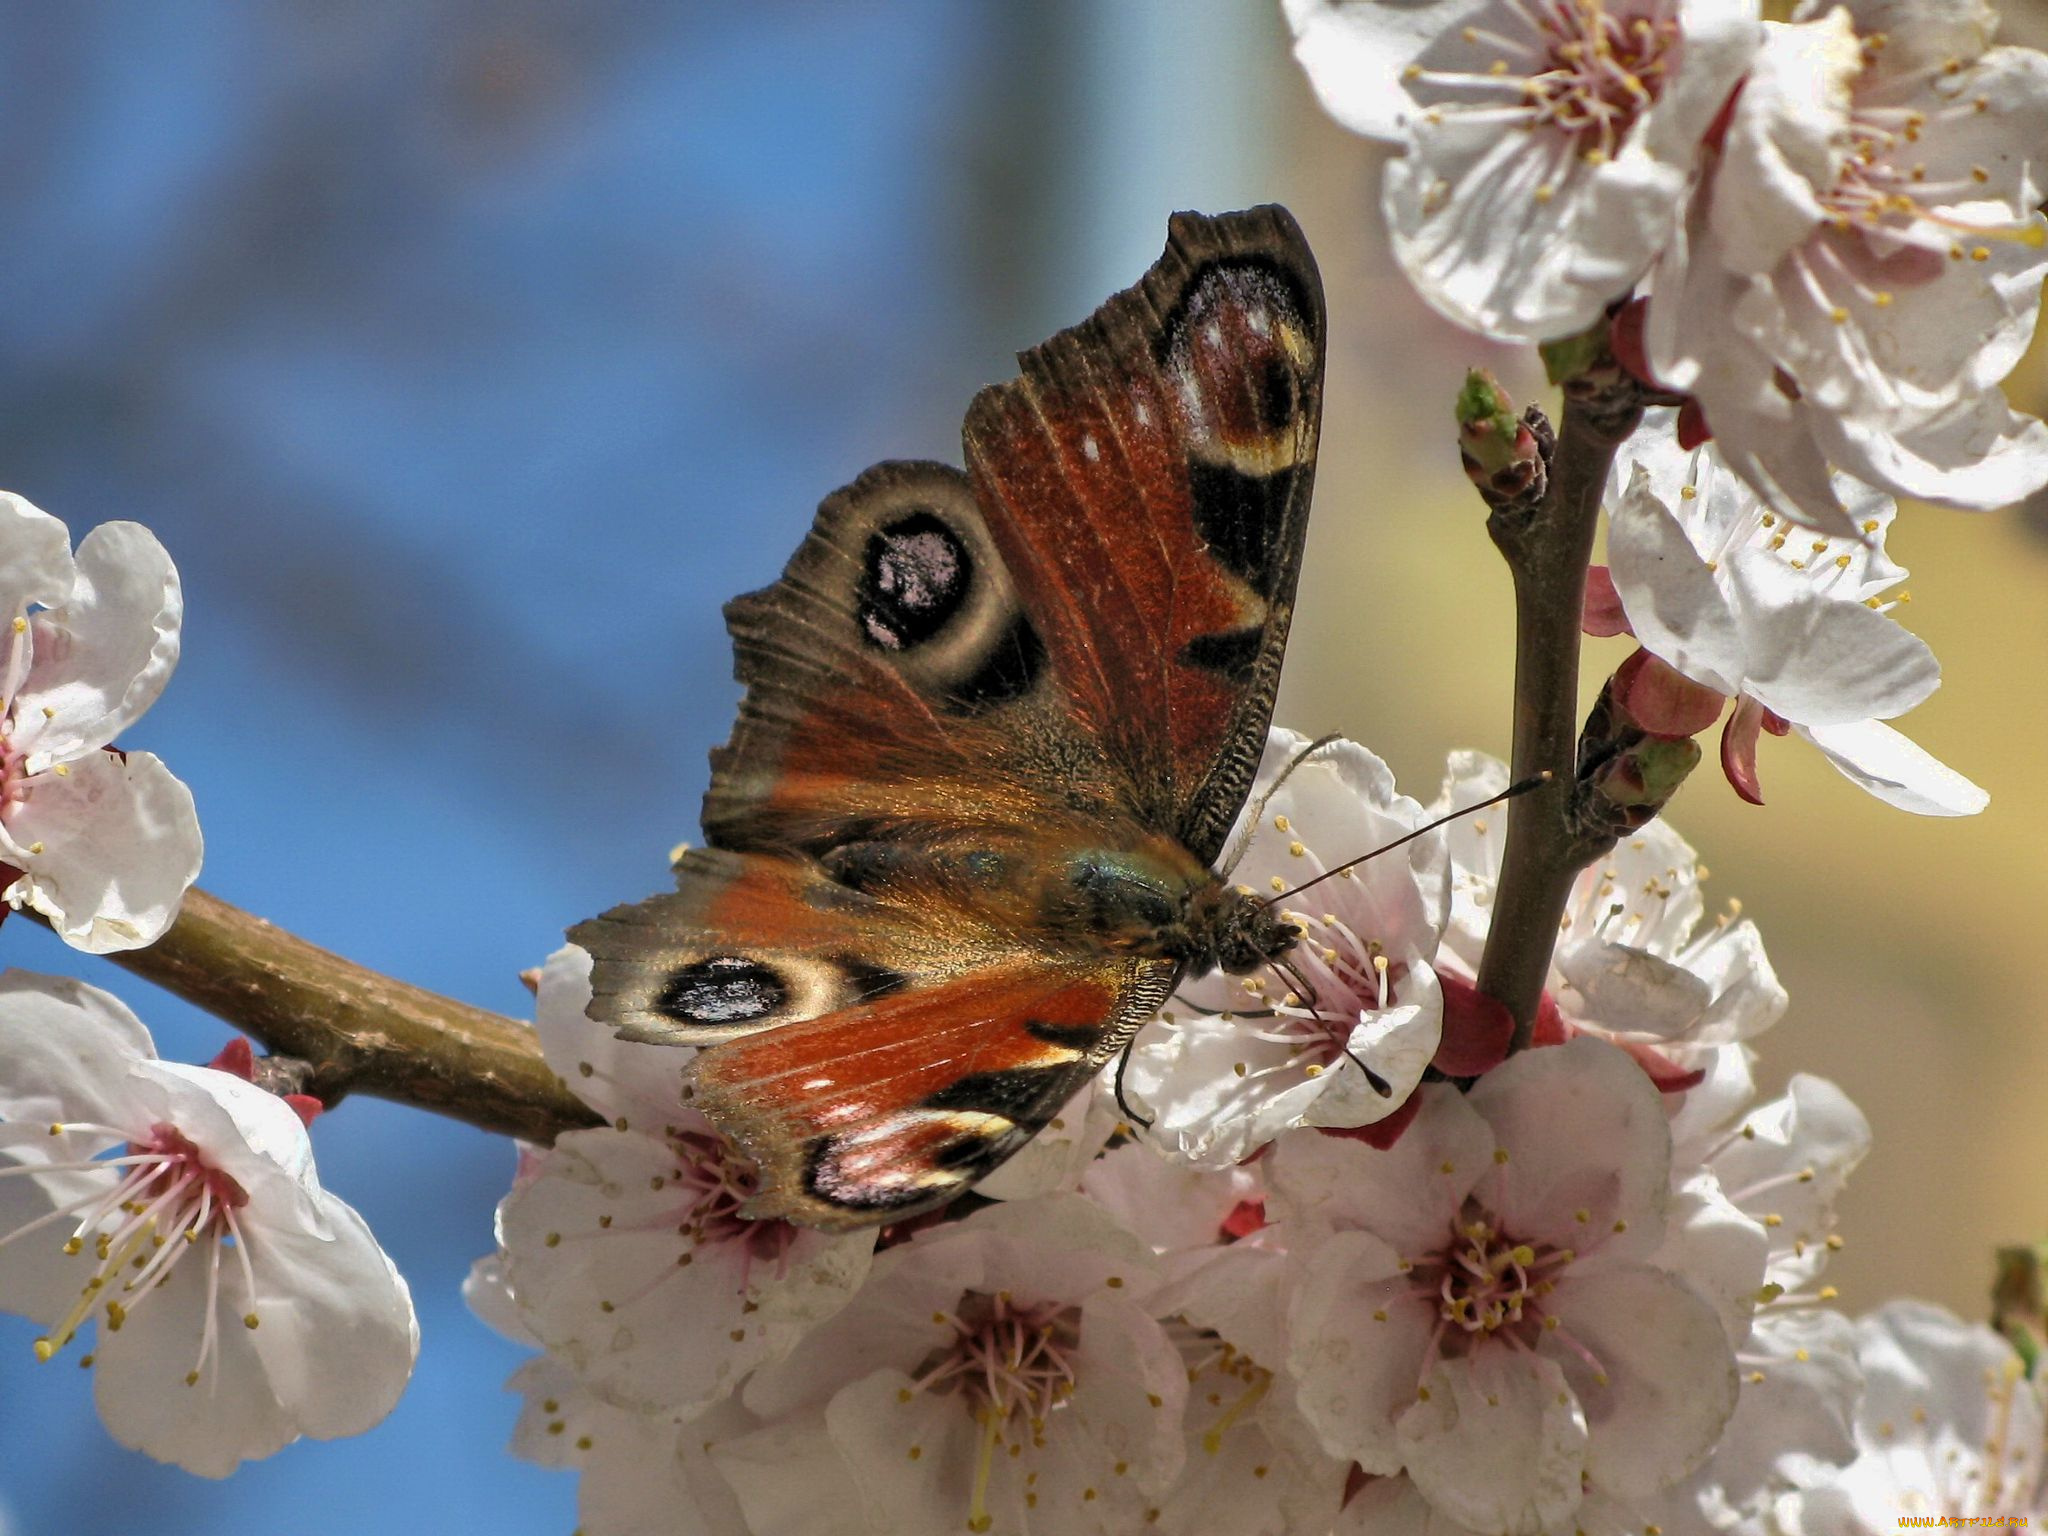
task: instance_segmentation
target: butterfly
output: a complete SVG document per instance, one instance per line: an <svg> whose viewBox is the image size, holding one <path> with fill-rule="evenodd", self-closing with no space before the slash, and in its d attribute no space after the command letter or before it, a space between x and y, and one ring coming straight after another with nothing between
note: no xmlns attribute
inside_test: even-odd
<svg viewBox="0 0 2048 1536"><path fill-rule="evenodd" d="M1164 253L1137 284L1019 359L1021 376L977 393L963 423L965 471L934 462L884 462L827 498L779 582L726 605L744 697L730 742L713 752L702 847L680 856L675 890L580 923L568 936L593 956L591 1016L630 1040L710 1047L691 1064L693 1101L759 1170L745 1214L834 1230L905 1219L951 1201L1031 1139L1192 974L1248 974L1286 954L1300 930L1212 869L1248 795L1268 728L1304 545L1319 425L1325 333L1320 277L1300 229L1284 208L1174 216Z"/></svg>

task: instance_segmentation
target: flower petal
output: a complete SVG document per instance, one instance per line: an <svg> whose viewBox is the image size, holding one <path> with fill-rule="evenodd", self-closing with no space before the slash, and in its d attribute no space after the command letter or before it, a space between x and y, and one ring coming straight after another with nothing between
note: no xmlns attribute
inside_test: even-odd
<svg viewBox="0 0 2048 1536"><path fill-rule="evenodd" d="M272 1389L256 1335L239 1322L248 1303L235 1260L212 1243L173 1266L164 1281L134 1305L120 1330L102 1325L94 1349L95 1398L104 1426L119 1443L204 1477L227 1477L241 1462L271 1455L298 1436L298 1426ZM202 1369L198 1363L207 1310L209 1262L219 1264L213 1359ZM197 1368L200 1378L188 1387L186 1377Z"/></svg>
<svg viewBox="0 0 2048 1536"><path fill-rule="evenodd" d="M1585 1254L1597 1242L1604 1252L1639 1251L1660 1242L1670 1163L1670 1136L1657 1092L1627 1055L1606 1042L1588 1036L1554 1048L1521 1052L1482 1078L1466 1099L1490 1126L1505 1156L1490 1172L1491 1205L1501 1227L1528 1240L1547 1238Z"/></svg>
<svg viewBox="0 0 2048 1536"><path fill-rule="evenodd" d="M1713 1307L1679 1277L1645 1265L1627 1265L1589 1273L1573 1272L1550 1298L1550 1309L1562 1322L1558 1333L1545 1335L1544 1348L1556 1358L1584 1408L1590 1441L1585 1468L1596 1484L1621 1497L1648 1497L1668 1487L1705 1461L1734 1409L1738 1389L1734 1359L1725 1330Z"/></svg>
<svg viewBox="0 0 2048 1536"><path fill-rule="evenodd" d="M141 1135L149 1123L140 1119L128 1069L136 1062L155 1059L154 1045L147 1030L121 1000L79 981L18 970L0 972L0 1119L40 1128L59 1122L94 1122Z"/></svg>
<svg viewBox="0 0 2048 1536"><path fill-rule="evenodd" d="M55 606L70 596L76 577L67 525L15 493L0 491L0 623L24 615L31 605ZM9 679L9 693L20 679Z"/></svg>
<svg viewBox="0 0 2048 1536"><path fill-rule="evenodd" d="M133 522L110 522L92 529L77 546L77 583L66 602L33 616L34 662L16 706L17 732L14 745L28 753L31 773L54 761L68 761L111 742L150 707L163 690L178 660L183 599L178 575L166 551L149 530Z"/></svg>
<svg viewBox="0 0 2048 1536"><path fill-rule="evenodd" d="M333 1194L322 1192L306 1201L320 1208L287 1225L273 1218L249 1238L250 1261L257 1288L249 1312L261 1320L253 1335L272 1390L302 1433L322 1439L358 1434L381 1422L402 1395L417 1355L419 1334L408 1287L359 1214Z"/></svg>
<svg viewBox="0 0 2048 1536"><path fill-rule="evenodd" d="M1556 1527L1580 1505L1582 1472L1588 1463L1588 1427L1556 1363L1538 1356L1482 1347L1466 1357L1440 1362L1426 1379L1426 1399L1415 1403L1400 1419L1399 1440L1410 1478L1434 1508L1476 1531L1527 1536Z"/></svg>
<svg viewBox="0 0 2048 1536"><path fill-rule="evenodd" d="M153 754L90 752L70 765L68 775L37 775L31 795L7 818L0 851L24 873L4 892L7 902L41 912L69 945L93 953L108 953L152 944L169 927L202 862L203 847L191 793Z"/></svg>
<svg viewBox="0 0 2048 1536"><path fill-rule="evenodd" d="M1609 520L1609 560L1614 583L1640 645L1689 678L1732 697L1741 691L1748 664L1741 634L1715 574L1696 551L1682 524L1653 490L1647 469L1637 464L1621 504Z"/></svg>
<svg viewBox="0 0 2048 1536"><path fill-rule="evenodd" d="M1813 743L1840 773L1887 804L1921 815L1956 816L1977 814L1989 803L1988 793L1920 748L1899 732L1875 719L1821 726L1795 726L1796 732Z"/></svg>
<svg viewBox="0 0 2048 1536"><path fill-rule="evenodd" d="M1302 1222L1307 1229L1338 1227L1372 1232L1401 1256L1414 1257L1440 1242L1457 1218L1465 1197L1494 1164L1495 1137L1462 1093L1448 1084L1431 1084L1416 1090L1423 1106L1415 1121L1393 1148L1377 1149L1347 1138L1300 1130L1280 1139L1266 1165L1273 1217Z"/></svg>
<svg viewBox="0 0 2048 1536"><path fill-rule="evenodd" d="M1306 1256L1288 1315L1290 1345L1288 1369L1297 1382L1300 1408L1330 1454L1354 1460L1369 1472L1389 1473L1400 1469L1403 1453L1395 1433L1395 1421L1414 1401L1435 1320L1435 1309L1412 1295L1413 1287L1399 1272L1394 1252L1369 1233L1338 1232Z"/></svg>

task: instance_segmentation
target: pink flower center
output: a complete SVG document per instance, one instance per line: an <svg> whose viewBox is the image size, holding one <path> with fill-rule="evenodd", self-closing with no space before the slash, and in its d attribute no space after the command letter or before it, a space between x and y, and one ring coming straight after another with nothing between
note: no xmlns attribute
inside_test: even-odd
<svg viewBox="0 0 2048 1536"><path fill-rule="evenodd" d="M954 1338L927 1357L916 1376L915 1390L957 1394L966 1401L980 1430L976 1469L966 1525L971 1532L987 1532L994 1522L987 1506L987 1488L997 1451L1008 1445L1019 1455L1025 1444L1042 1448L1047 1417L1071 1395L1077 1380L1073 1356L1079 1344L1081 1316L1078 1308L1054 1303L1019 1303L1007 1293L967 1292L945 1320L954 1328ZM911 1447L912 1460L921 1455L921 1447Z"/></svg>
<svg viewBox="0 0 2048 1536"><path fill-rule="evenodd" d="M750 1220L739 1213L758 1188L758 1172L721 1137L703 1132L677 1132L669 1138L677 1160L670 1182L681 1190L685 1204L678 1230L700 1245L739 1244L745 1251L749 1267L757 1261L780 1267L798 1231L784 1220Z"/></svg>
<svg viewBox="0 0 2048 1536"><path fill-rule="evenodd" d="M1527 81L1527 92L1540 124L1550 125L1575 138L1586 157L1609 160L1634 123L1660 96L1680 28L1674 18L1612 15L1599 0L1534 0L1529 9L1548 52L1548 68Z"/></svg>
<svg viewBox="0 0 2048 1536"><path fill-rule="evenodd" d="M1625 3L1611 10L1604 0L1525 0L1496 7L1432 53L1437 65L1459 64L1458 68L1411 65L1403 76L1413 94L1429 104L1428 120L1490 121L1525 131L1550 130L1582 158L1596 164L1611 159L1638 119L1658 100L1673 66L1680 28L1663 3ZM1556 184L1553 177L1538 196L1547 196Z"/></svg>
<svg viewBox="0 0 2048 1536"><path fill-rule="evenodd" d="M1487 1214L1469 1203L1461 1226L1454 1229L1446 1247L1415 1262L1411 1270L1416 1295L1435 1305L1437 1356L1460 1357L1494 1336L1521 1346L1532 1346L1544 1331L1558 1326L1544 1311L1544 1302L1575 1255L1572 1250L1520 1241L1495 1227Z"/></svg>
<svg viewBox="0 0 2048 1536"><path fill-rule="evenodd" d="M245 1304L253 1307L256 1288L241 1213L250 1196L234 1178L211 1163L202 1149L175 1126L158 1122L114 1156L63 1162L15 1164L0 1170L11 1177L43 1173L111 1173L118 1176L0 1238L0 1245L70 1216L78 1218L62 1249L68 1259L91 1258L76 1301L64 1320L34 1344L37 1358L46 1361L63 1349L85 1322L96 1318L104 1332L118 1332L132 1315L168 1278L186 1252L204 1249L206 1306L198 1356L185 1381L193 1386L218 1358L216 1326L224 1253L232 1253L242 1278ZM52 1136L75 1132L119 1135L112 1127L84 1124L52 1124ZM258 1314L252 1309L241 1316L245 1328L257 1328Z"/></svg>

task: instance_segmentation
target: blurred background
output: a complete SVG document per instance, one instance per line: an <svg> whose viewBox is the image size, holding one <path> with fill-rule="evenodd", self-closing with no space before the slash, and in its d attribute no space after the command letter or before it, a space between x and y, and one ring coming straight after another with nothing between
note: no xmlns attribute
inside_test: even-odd
<svg viewBox="0 0 2048 1536"><path fill-rule="evenodd" d="M0 481L84 530L110 517L151 524L182 568L189 614L179 675L127 744L157 750L198 796L211 890L371 966L507 1013L527 1011L516 973L553 949L567 923L665 884L665 850L693 832L707 749L725 737L735 698L718 603L774 577L824 494L882 456L955 457L969 393L1149 264L1170 210L1287 201L1310 233L1328 284L1333 337L1317 507L1280 717L1300 730L1358 736L1428 800L1451 746L1507 750L1511 618L1507 585L1459 473L1447 413L1462 368L1483 360L1534 396L1531 362L1432 320L1391 269L1375 212L1377 152L1319 117L1265 0L663 4L504 0L57 7L0 3ZM1794 1010L1761 1044L1769 1086L1802 1069L1840 1080L1876 1123L1877 1149L1850 1188L1834 1279L1853 1310L1912 1292L1979 1314L1993 1243L2048 1234L2048 1029L2038 925L2048 906L2048 741L2039 681L2048 651L2048 505L2006 516L1911 511L1890 544L1913 573L1911 621L1948 665L1948 685L1905 723L1915 739L1990 788L1990 811L1965 824L1913 820L1858 793L1796 741L1765 741L1766 810L1745 807L1708 771L1680 796L1673 819L1762 926ZM23 1534L273 1536L377 1529L562 1533L574 1526L573 1483L503 1453L517 1404L500 1386L521 1357L464 1312L457 1289L512 1168L507 1144L420 1114L358 1100L316 1127L323 1178L365 1213L414 1286L424 1334L418 1375L392 1420L359 1441L299 1445L216 1486L117 1449L99 1428L75 1351L38 1368L25 1322L0 1319L0 1524ZM172 1057L209 1058L227 1029L14 921L0 931L5 963L85 975L129 999ZM2041 348L2011 387L2028 409L2048 407ZM2048 42L2040 3L2008 13L2008 37ZM1607 641L1588 665L1589 690L1624 651Z"/></svg>

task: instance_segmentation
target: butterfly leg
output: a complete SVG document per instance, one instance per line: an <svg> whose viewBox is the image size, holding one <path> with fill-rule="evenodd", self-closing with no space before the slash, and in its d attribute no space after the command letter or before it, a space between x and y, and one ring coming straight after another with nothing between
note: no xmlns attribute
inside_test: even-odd
<svg viewBox="0 0 2048 1536"><path fill-rule="evenodd" d="M1125 1094L1124 1081L1126 1066L1137 1039L1136 1034L1127 1039L1119 1052L1113 1078L1113 1093L1121 1116L1134 1127L1141 1129L1149 1129L1153 1123L1150 1119L1139 1115L1130 1105Z"/></svg>

